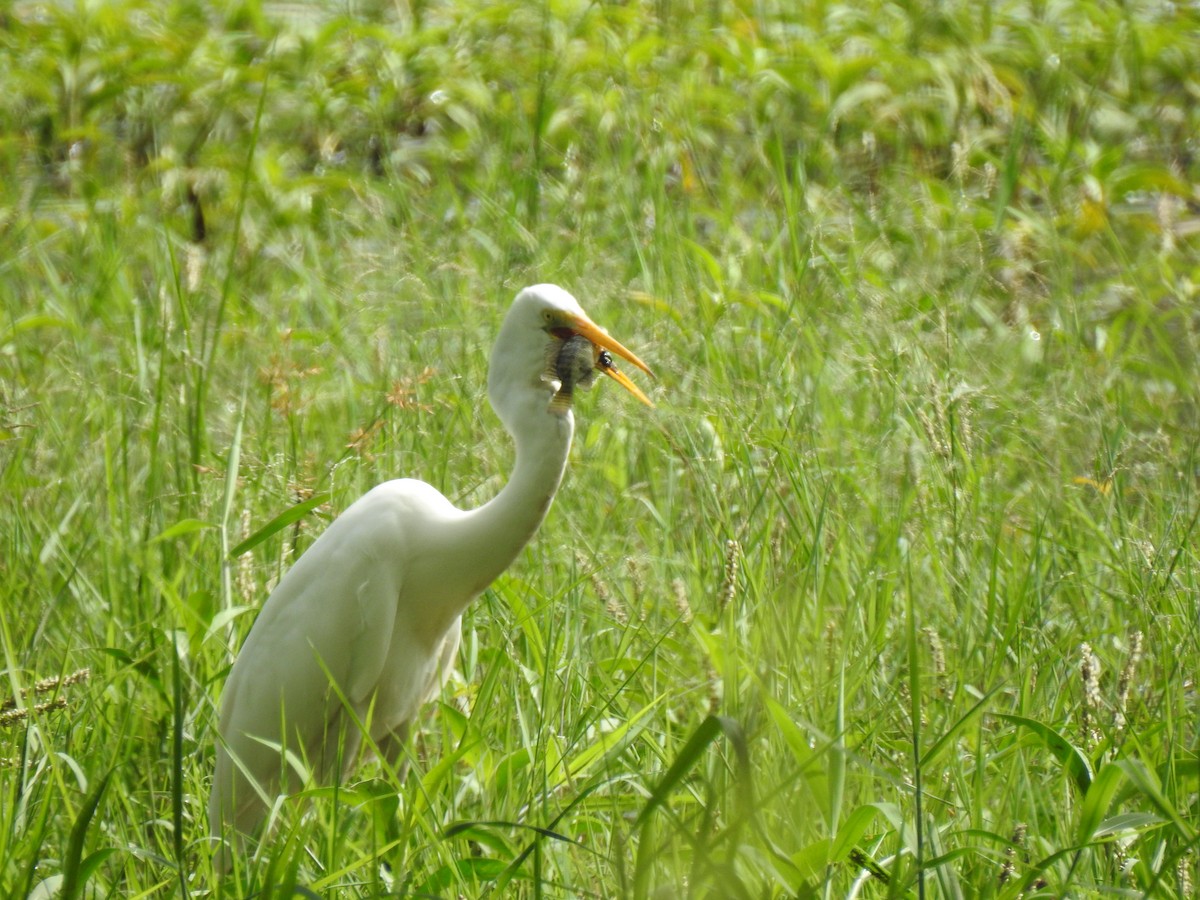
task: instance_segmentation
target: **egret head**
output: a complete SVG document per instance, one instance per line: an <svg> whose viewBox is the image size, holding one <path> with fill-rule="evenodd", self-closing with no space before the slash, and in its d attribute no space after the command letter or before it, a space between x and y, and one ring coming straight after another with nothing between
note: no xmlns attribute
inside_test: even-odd
<svg viewBox="0 0 1200 900"><path fill-rule="evenodd" d="M645 404L652 405L646 395L612 362L615 354L652 376L650 369L634 354L592 321L571 294L556 285L544 284L526 288L518 294L505 319L491 355L489 371L489 392L494 408L507 421L506 408L533 402L554 413L569 413L573 387L590 383L593 372L598 371L614 379Z"/></svg>

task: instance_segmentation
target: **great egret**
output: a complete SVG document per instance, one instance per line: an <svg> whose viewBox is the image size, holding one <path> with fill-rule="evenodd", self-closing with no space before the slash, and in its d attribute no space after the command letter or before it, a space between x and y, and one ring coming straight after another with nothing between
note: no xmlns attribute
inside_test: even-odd
<svg viewBox="0 0 1200 900"><path fill-rule="evenodd" d="M590 320L573 296L555 285L537 285L521 291L508 311L491 354L488 377L488 399L516 444L516 466L506 486L490 501L472 511L459 510L431 485L412 479L390 480L369 491L336 519L289 570L269 596L229 674L222 697L215 773L209 804L210 829L218 840L232 828L234 839L253 834L280 790L297 785L287 755L294 754L324 783L355 766L364 725L380 755L394 765L400 763L403 745L415 713L440 690L458 649L462 611L514 560L544 519L563 475L573 432L571 391L603 371L648 405L647 397L612 363L611 351L651 375L645 363Z"/></svg>

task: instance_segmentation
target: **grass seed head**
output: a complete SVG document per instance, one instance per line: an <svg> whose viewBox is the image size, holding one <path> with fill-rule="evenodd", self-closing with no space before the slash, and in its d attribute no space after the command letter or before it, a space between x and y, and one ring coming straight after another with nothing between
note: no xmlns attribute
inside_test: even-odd
<svg viewBox="0 0 1200 900"><path fill-rule="evenodd" d="M1014 877L1016 873L1017 850L1025 850L1025 843L1027 827L1024 823L1019 823L1015 828L1010 838L1011 843L1005 850L1005 856L999 877L999 883L1003 885Z"/></svg>
<svg viewBox="0 0 1200 900"><path fill-rule="evenodd" d="M783 548L783 536L788 530L788 522L782 517L776 520L775 527L772 531L770 542L770 555L772 564L776 567L780 566L782 562Z"/></svg>
<svg viewBox="0 0 1200 900"><path fill-rule="evenodd" d="M629 623L629 617L623 603L614 595L598 572L594 569L589 572L589 578L598 599L603 603L608 614L623 626ZM576 553L576 564L581 568L587 570L589 566L588 562L582 554Z"/></svg>
<svg viewBox="0 0 1200 900"><path fill-rule="evenodd" d="M1128 655L1119 677L1113 722L1114 727L1118 732L1123 731L1127 723L1126 715L1130 690L1135 672L1142 653L1143 633L1139 630L1135 630L1130 634Z"/></svg>
<svg viewBox="0 0 1200 900"><path fill-rule="evenodd" d="M921 630L929 645L939 695L944 698L949 696L949 686L946 674L946 665L944 647L936 630L930 626L926 626Z"/></svg>
<svg viewBox="0 0 1200 900"><path fill-rule="evenodd" d="M731 539L726 542L726 549L723 579L718 596L718 609L722 614L733 599L735 594L739 563L740 545L737 540Z"/></svg>
<svg viewBox="0 0 1200 900"><path fill-rule="evenodd" d="M708 715L717 715L720 711L723 698L723 682L711 658L705 653L704 662L705 676L707 685L708 705Z"/></svg>
<svg viewBox="0 0 1200 900"><path fill-rule="evenodd" d="M835 620L831 618L826 623L824 630L825 647L827 659L827 673L832 676L835 670L835 656L834 652L836 644L837 628L837 624Z"/></svg>
<svg viewBox="0 0 1200 900"><path fill-rule="evenodd" d="M188 293L195 294L200 288L203 282L205 266L207 255L203 246L196 243L188 242L185 261L185 282Z"/></svg>
<svg viewBox="0 0 1200 900"><path fill-rule="evenodd" d="M686 586L683 580L679 578L674 578L671 583L676 608L684 625L690 625L694 618L693 612L690 606L687 594Z"/></svg>
<svg viewBox="0 0 1200 900"><path fill-rule="evenodd" d="M256 594L253 575L253 556L248 551L238 558L236 564L236 582L238 593L248 605L253 602ZM241 531L243 540L249 537L251 532L251 514L248 507L243 509L241 517Z"/></svg>
<svg viewBox="0 0 1200 900"><path fill-rule="evenodd" d="M1196 856L1194 852L1190 851L1181 856L1176 865L1176 874L1179 896L1183 897L1194 896L1194 884L1192 873L1195 867Z"/></svg>
<svg viewBox="0 0 1200 900"><path fill-rule="evenodd" d="M84 667L65 676L53 676L37 681L33 686L22 691L22 696L43 694L70 687L85 681L90 677L90 668ZM17 698L11 697L0 701L0 712L17 709Z"/></svg>
<svg viewBox="0 0 1200 900"><path fill-rule="evenodd" d="M927 439L934 452L939 458L948 459L950 455L949 444L942 438L939 428L931 417L922 409L917 409L917 416Z"/></svg>
<svg viewBox="0 0 1200 900"><path fill-rule="evenodd" d="M627 557L626 563L633 595L633 601L639 621L646 622L647 612L643 599L646 591L646 565L633 557Z"/></svg>
<svg viewBox="0 0 1200 900"><path fill-rule="evenodd" d="M645 574L643 564L634 558L630 557L626 559L626 565L633 588L635 601L640 601L645 591Z"/></svg>
<svg viewBox="0 0 1200 900"><path fill-rule="evenodd" d="M0 713L0 728L11 727L29 718L31 714L38 714L66 708L67 701L65 696L59 696L49 701L29 707L16 708L8 709Z"/></svg>
<svg viewBox="0 0 1200 900"><path fill-rule="evenodd" d="M1099 685L1100 664L1089 643L1085 642L1080 647L1080 671L1083 688L1083 701L1081 711L1081 728L1085 743L1093 746L1099 739L1099 734L1095 727L1095 715L1098 710L1101 700Z"/></svg>
<svg viewBox="0 0 1200 900"><path fill-rule="evenodd" d="M1013 878L1015 874L1015 848L1011 846L1005 849L1004 859L998 879L1000 885L1003 885Z"/></svg>
<svg viewBox="0 0 1200 900"><path fill-rule="evenodd" d="M952 176L961 185L966 179L969 173L969 154L967 145L962 141L955 140L951 145L951 161Z"/></svg>

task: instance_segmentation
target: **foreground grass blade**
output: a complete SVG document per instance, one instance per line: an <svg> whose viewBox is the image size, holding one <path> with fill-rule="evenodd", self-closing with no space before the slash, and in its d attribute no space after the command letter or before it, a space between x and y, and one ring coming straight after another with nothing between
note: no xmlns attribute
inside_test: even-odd
<svg viewBox="0 0 1200 900"><path fill-rule="evenodd" d="M704 720L680 750L671 766L657 785L635 821L635 828L644 824L658 807L665 802L682 780L704 756L707 747L723 733L728 737L739 761L742 774L749 774L749 749L740 726L732 719L721 716L711 715Z"/></svg>
<svg viewBox="0 0 1200 900"><path fill-rule="evenodd" d="M1114 797L1121 786L1125 776L1121 767L1114 763L1108 763L1101 768L1091 782L1083 798L1079 814L1079 821L1075 838L1077 844L1083 846L1090 842L1106 816Z"/></svg>
<svg viewBox="0 0 1200 900"><path fill-rule="evenodd" d="M276 516L260 529L232 548L227 556L232 559L247 553L272 536L302 518L310 512L328 501L331 496L326 492L319 492L306 500L291 507Z"/></svg>
<svg viewBox="0 0 1200 900"><path fill-rule="evenodd" d="M653 790L634 823L633 830L641 835L635 864L634 885L635 896L644 896L649 876L649 869L653 856L652 841L646 833L649 821L654 812L667 802L686 776L705 758L707 749L723 734L728 738L738 760L738 776L743 781L744 799L750 796L750 768L749 749L740 725L728 717L709 715L698 727L681 749L665 774Z"/></svg>
<svg viewBox="0 0 1200 900"><path fill-rule="evenodd" d="M60 896L65 900L76 900L81 894L90 876L101 859L94 854L84 861L82 854L87 833L114 771L110 768L96 784L86 797L72 827L63 862L63 879Z"/></svg>
<svg viewBox="0 0 1200 900"><path fill-rule="evenodd" d="M1081 793L1086 794L1094 778L1094 773L1091 762L1083 751L1065 738L1057 731L1041 722L1022 716L1007 714L998 714L998 718L1019 726L1036 735L1062 765L1076 784Z"/></svg>

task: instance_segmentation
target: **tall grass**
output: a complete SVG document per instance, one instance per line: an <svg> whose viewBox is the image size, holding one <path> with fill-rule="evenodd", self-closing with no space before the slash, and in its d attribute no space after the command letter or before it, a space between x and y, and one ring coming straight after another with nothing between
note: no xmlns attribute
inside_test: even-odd
<svg viewBox="0 0 1200 900"><path fill-rule="evenodd" d="M1196 11L1162 3L777 3L289 5L115 2L11 5L0 16L0 296L0 646L0 892L5 896L410 895L431 896L1187 896L1197 883L1198 591L1196 467ZM582 397L568 481L537 540L468 613L459 675L423 718L406 776L369 766L350 782L280 803L274 839L217 881L203 809L212 768L213 714L229 664L271 585L332 516L381 479L417 475L467 506L494 494L513 454L484 397L486 351L511 295L534 281L559 281L661 373L650 414L612 394Z"/></svg>

